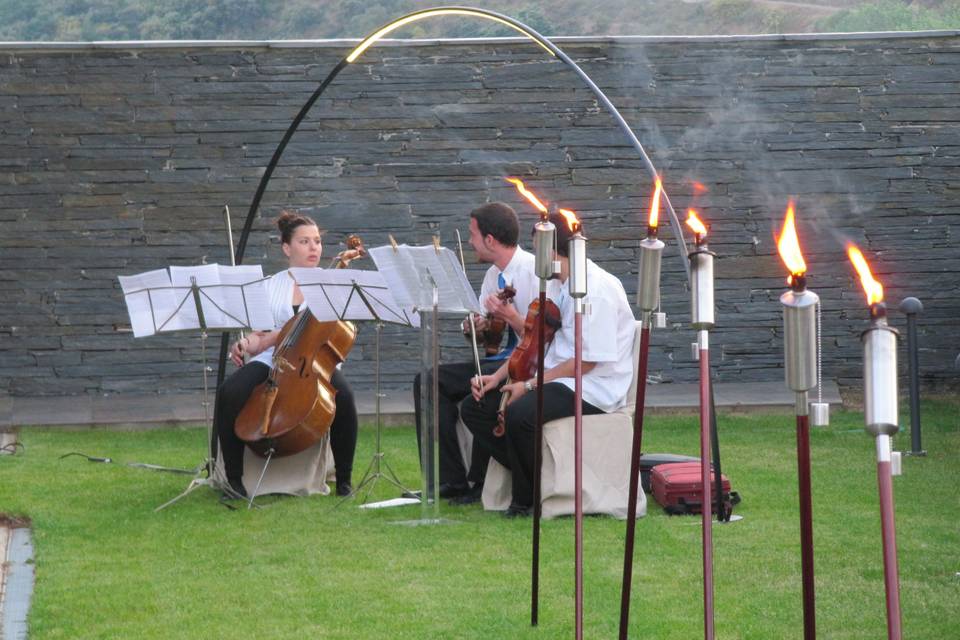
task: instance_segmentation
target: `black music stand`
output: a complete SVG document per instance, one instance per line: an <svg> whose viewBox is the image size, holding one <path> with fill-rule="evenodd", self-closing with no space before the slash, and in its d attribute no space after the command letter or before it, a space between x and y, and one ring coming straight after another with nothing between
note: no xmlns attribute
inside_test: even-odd
<svg viewBox="0 0 960 640"><path fill-rule="evenodd" d="M291 275L298 284L313 315L320 321L336 320L347 321L373 321L376 332L375 378L376 449L363 477L350 494L342 502L363 493L361 504L365 504L378 480L385 479L403 492L410 492L399 479L386 460L382 447L381 385L380 376L382 326L387 323L410 327L416 326L418 320L415 313L397 303L381 273L377 271L341 269L292 268Z"/></svg>
<svg viewBox="0 0 960 640"><path fill-rule="evenodd" d="M250 265L226 267L214 264L191 267L172 266L169 271L162 269L131 276L119 276L134 334L138 338L163 333L200 331L203 378L203 397L204 419L207 431L207 456L193 471L135 462L130 465L155 470L191 474L195 476L183 492L155 509L160 510L176 502L201 486L210 486L233 495L229 486L213 478L212 427L209 412L208 367L206 345L209 329L228 330L272 326L265 283L260 265ZM200 477L205 470L208 477Z"/></svg>

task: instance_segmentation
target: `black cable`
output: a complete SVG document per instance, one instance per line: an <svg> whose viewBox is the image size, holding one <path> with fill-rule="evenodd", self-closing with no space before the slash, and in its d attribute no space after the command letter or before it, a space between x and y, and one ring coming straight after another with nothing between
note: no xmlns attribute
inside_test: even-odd
<svg viewBox="0 0 960 640"><path fill-rule="evenodd" d="M12 442L0 447L0 451L6 451L12 454L16 454L17 447L20 447L21 450L25 451L25 447L22 443L18 442Z"/></svg>
<svg viewBox="0 0 960 640"><path fill-rule="evenodd" d="M100 457L90 456L86 454L79 452L71 452L60 456L59 460L72 456L79 456L85 458L90 462L107 463L111 463L114 461L110 458L106 457Z"/></svg>

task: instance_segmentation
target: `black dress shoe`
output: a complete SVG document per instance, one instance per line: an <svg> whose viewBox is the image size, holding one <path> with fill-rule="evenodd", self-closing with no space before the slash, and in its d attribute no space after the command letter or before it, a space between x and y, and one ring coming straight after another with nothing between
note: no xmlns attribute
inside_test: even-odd
<svg viewBox="0 0 960 640"><path fill-rule="evenodd" d="M511 504L503 514L507 518L511 518L528 517L532 514L533 510L532 506L526 506Z"/></svg>
<svg viewBox="0 0 960 640"><path fill-rule="evenodd" d="M236 478L228 478L227 481L229 486L229 490L224 492L229 499L241 498L245 498L249 497L241 480Z"/></svg>
<svg viewBox="0 0 960 640"><path fill-rule="evenodd" d="M335 492L337 497L344 497L348 496L352 494L353 490L352 484L348 481L341 482L337 482Z"/></svg>
<svg viewBox="0 0 960 640"><path fill-rule="evenodd" d="M439 494L440 498L454 498L468 493L470 489L469 485L465 483L441 483L439 486Z"/></svg>
<svg viewBox="0 0 960 640"><path fill-rule="evenodd" d="M483 484L479 484L470 489L465 493L449 500L449 504L455 506L461 506L473 504L482 501Z"/></svg>

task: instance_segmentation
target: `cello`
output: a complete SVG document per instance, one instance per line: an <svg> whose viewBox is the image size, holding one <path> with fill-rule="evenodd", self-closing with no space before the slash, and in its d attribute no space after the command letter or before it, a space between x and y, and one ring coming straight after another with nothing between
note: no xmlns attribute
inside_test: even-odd
<svg viewBox="0 0 960 640"><path fill-rule="evenodd" d="M347 321L318 321L308 308L303 308L280 329L273 357L274 366L266 380L254 389L237 418L234 426L235 434L259 455L281 457L299 453L319 441L329 430L336 412L335 391L330 381L337 366L345 360L355 341L357 330L355 325ZM334 259L333 268L346 267L352 259L366 254L362 241L356 234L347 238L347 249Z"/></svg>
<svg viewBox="0 0 960 640"><path fill-rule="evenodd" d="M522 340L511 354L508 363L508 382L522 380L527 380L536 375L539 362L539 353L537 335L537 325L539 321L540 307L540 299L534 299L529 305L524 324L524 335ZM562 327L562 315L558 306L550 298L545 298L546 303L544 307L544 351L552 341L557 331ZM503 392L497 416L498 422L493 431L494 436L501 437L505 434L505 411L511 395L509 392Z"/></svg>

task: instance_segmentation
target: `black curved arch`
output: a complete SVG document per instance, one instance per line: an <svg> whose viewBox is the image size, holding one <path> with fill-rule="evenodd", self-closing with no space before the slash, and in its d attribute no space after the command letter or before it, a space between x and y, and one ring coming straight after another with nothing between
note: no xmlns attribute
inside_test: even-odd
<svg viewBox="0 0 960 640"><path fill-rule="evenodd" d="M577 64L550 40L525 24L511 17L490 10L460 6L442 6L417 11L406 14L382 26L368 35L335 66L301 108L286 131L266 168L255 193L246 217L235 252L236 264L241 264L252 225L266 188L281 157L290 140L316 101L343 69L355 59L354 52L361 53L386 33L394 28L421 18L452 13L464 14L487 18L507 25L527 36L569 66L584 82L614 119L623 133L640 156L652 180L657 179L657 171L642 145L623 117L602 91ZM665 188L661 194L661 200L665 205L678 246L682 263L689 280L689 265L682 227ZM217 382L217 391L224 380L227 350L229 346L229 333L222 333Z"/></svg>

